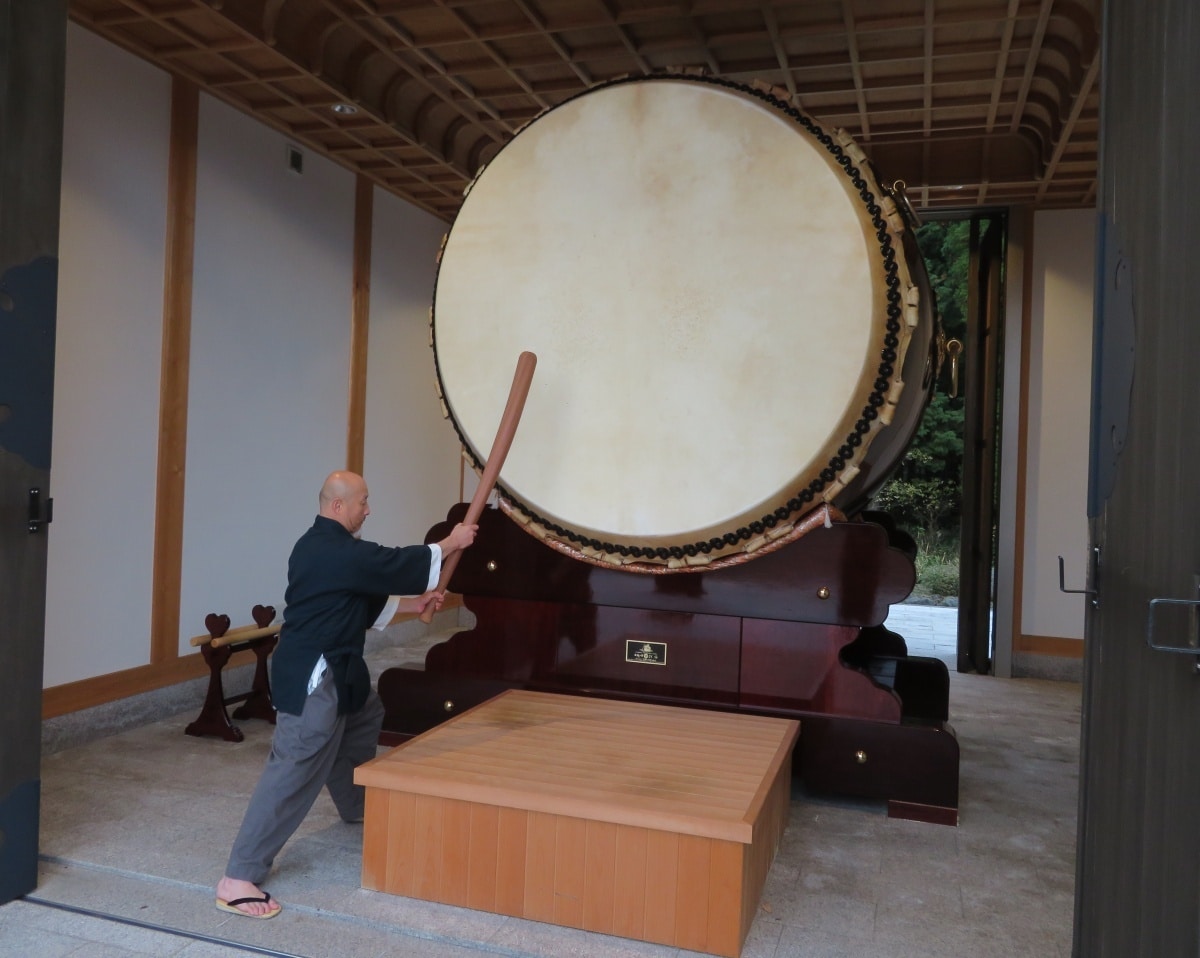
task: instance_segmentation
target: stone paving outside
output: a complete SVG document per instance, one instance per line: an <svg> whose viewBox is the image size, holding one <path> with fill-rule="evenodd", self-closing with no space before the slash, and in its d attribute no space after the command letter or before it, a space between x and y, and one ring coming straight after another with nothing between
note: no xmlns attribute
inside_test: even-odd
<svg viewBox="0 0 1200 958"><path fill-rule="evenodd" d="M955 667L957 651L958 608L912 604L899 604L892 607L884 624L888 629L899 634L905 639L910 655L928 656L942 659L952 671Z"/></svg>

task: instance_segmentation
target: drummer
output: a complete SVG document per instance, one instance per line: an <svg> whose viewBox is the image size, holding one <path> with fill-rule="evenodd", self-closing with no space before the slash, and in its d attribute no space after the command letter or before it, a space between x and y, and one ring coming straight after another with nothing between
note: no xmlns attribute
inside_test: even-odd
<svg viewBox="0 0 1200 958"><path fill-rule="evenodd" d="M361 475L340 470L327 477L319 493L319 515L294 546L289 561L284 621L272 663L272 685L277 718L272 747L216 891L216 908L251 918L272 918L282 908L262 886L279 851L303 820L323 787L327 788L340 816L348 823L363 821L365 790L353 783L353 768L374 757L384 713L363 658L366 628L384 628L397 612L421 614L427 607L440 608L445 594L435 591L443 559L473 543L478 526L458 523L442 541L426 546L386 547L361 540L359 531L370 512L367 486Z"/></svg>

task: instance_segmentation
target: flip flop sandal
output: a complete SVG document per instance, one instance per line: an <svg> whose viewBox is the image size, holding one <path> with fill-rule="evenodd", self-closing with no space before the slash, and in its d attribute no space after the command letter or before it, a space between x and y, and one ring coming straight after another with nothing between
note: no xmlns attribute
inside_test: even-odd
<svg viewBox="0 0 1200 958"><path fill-rule="evenodd" d="M253 914L242 910L236 906L252 903L267 903L272 901L270 894L264 891L262 897L249 897L236 899L228 901L218 898L216 900L216 907L220 910L236 914L243 917L258 919L269 919L274 917L282 911L282 906L276 903L272 909L262 914Z"/></svg>

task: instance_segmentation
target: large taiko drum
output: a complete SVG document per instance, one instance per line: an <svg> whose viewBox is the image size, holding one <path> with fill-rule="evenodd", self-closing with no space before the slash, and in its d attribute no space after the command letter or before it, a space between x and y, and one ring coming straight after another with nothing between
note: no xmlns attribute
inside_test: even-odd
<svg viewBox="0 0 1200 958"><path fill-rule="evenodd" d="M501 480L501 506L550 545L583 559L650 572L729 565L794 538L829 504L845 514L860 509L908 445L929 395L934 321L924 270L907 220L849 137L830 133L769 92L702 77L630 79L599 86L550 109L519 132L477 176L446 239L439 264L431 322L437 374L446 410L477 467L489 453L519 351L536 353L538 367Z"/></svg>

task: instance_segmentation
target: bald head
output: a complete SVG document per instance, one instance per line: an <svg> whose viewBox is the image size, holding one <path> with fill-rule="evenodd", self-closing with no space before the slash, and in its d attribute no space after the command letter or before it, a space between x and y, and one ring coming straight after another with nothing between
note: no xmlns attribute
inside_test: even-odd
<svg viewBox="0 0 1200 958"><path fill-rule="evenodd" d="M319 497L320 515L337 521L353 534L358 534L365 519L370 513L368 502L368 490L364 479L358 474L347 471L335 471L327 477L320 491Z"/></svg>

